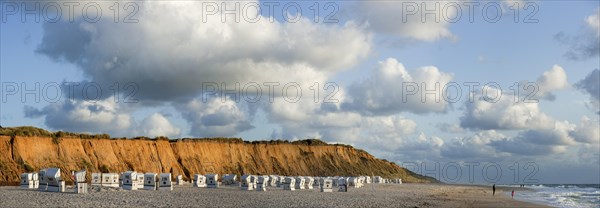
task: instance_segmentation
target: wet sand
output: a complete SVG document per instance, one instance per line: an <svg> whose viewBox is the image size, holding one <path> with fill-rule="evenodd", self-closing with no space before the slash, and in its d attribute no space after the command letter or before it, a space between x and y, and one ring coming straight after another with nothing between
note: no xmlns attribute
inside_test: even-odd
<svg viewBox="0 0 600 208"><path fill-rule="evenodd" d="M318 189L308 190L285 191L280 188L268 187L267 192L249 191L242 191L236 186L222 186L218 189L196 188L190 185L174 186L174 191L129 191L111 188L90 189L90 193L86 194L42 192L35 190L30 190L7 186L0 188L0 207L40 207L44 206L59 207L198 207L542 207L544 206L511 199L509 193L512 189L516 191L531 191L525 188L514 188L497 187L496 195L492 196L491 187L436 184L367 184L361 188L350 188L348 192L336 192L335 186L333 193L321 193Z"/></svg>

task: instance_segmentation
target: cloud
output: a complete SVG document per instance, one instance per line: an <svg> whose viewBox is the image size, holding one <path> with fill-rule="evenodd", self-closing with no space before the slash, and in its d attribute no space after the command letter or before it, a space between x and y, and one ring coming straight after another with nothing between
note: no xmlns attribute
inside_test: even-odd
<svg viewBox="0 0 600 208"><path fill-rule="evenodd" d="M328 142L341 143L359 146L370 150L385 151L392 151L399 146L401 146L406 138L416 132L417 126L416 122L398 115L380 116L365 116L355 112L343 111L325 112L317 110L311 112L307 112L307 116L301 120L277 120L282 127L281 131L274 131L272 138L302 139L305 138L320 138Z"/></svg>
<svg viewBox="0 0 600 208"><path fill-rule="evenodd" d="M524 0L502 0L503 3L507 6L512 6L516 4L519 5L523 5L525 3Z"/></svg>
<svg viewBox="0 0 600 208"><path fill-rule="evenodd" d="M599 69L595 69L583 79L578 82L575 86L579 89L589 94L590 94L590 101L593 107L594 107L594 111L597 111L600 115L600 71Z"/></svg>
<svg viewBox="0 0 600 208"><path fill-rule="evenodd" d="M304 96L297 102L290 102L280 97L274 99L272 103L266 103L260 104L265 111L270 122L280 124L282 130L273 130L272 138L308 138L317 137L332 142L340 142L350 144L359 144L382 149L395 148L405 136L413 134L416 130L416 123L396 114L403 111L420 113L437 112L444 112L449 104L441 99L438 103L433 96L429 96L427 102L422 103L420 94L408 96L409 100L405 104L402 100L402 95L400 91L390 89L398 89L404 81L414 83L418 86L423 82L431 88L438 82L442 86L451 79L451 75L441 72L436 67L423 67L410 72L406 71L403 66L394 59L390 59L379 63L379 65L366 80L354 83L349 89L340 88L333 98L339 102L331 103L318 103L314 101L312 95Z"/></svg>
<svg viewBox="0 0 600 208"><path fill-rule="evenodd" d="M536 2L521 0L502 0L503 3L505 7L503 10L505 13L508 12L514 8L515 8L515 6L519 9L524 9L527 4L533 4Z"/></svg>
<svg viewBox="0 0 600 208"><path fill-rule="evenodd" d="M387 115L400 112L410 112L419 114L430 113L430 112L443 113L448 109L449 103L443 98L442 91L442 87L449 83L453 77L452 75L441 71L435 66L428 66L422 67L410 72L405 69L404 65L393 58L389 58L384 61L379 62L379 66L374 69L369 77L362 81L353 84L349 87L348 94L348 101L342 104L342 108L359 112L363 114L374 115ZM435 89L435 95L427 95L423 98L425 87L429 90Z"/></svg>
<svg viewBox="0 0 600 208"><path fill-rule="evenodd" d="M211 98L204 102L200 99L194 99L184 103L179 104L175 104L175 107L190 124L191 125L191 129L190 133L194 136L203 137L229 137L241 132L254 128L251 124L249 117L244 110L239 108L236 102L235 102L229 98L224 99L216 98Z"/></svg>
<svg viewBox="0 0 600 208"><path fill-rule="evenodd" d="M471 159L475 158L480 159L493 159L502 158L508 155L496 151L496 149L489 145L490 143L504 139L506 136L493 130L487 130L485 131L480 131L473 135L459 138L451 139L441 148L441 156L443 157L457 159Z"/></svg>
<svg viewBox="0 0 600 208"><path fill-rule="evenodd" d="M68 100L64 102L59 102L46 106L40 110L29 106L25 107L24 112L26 117L33 118L44 117L46 126L58 130L74 131L79 132L102 133L107 133L121 135L132 135L127 132L135 125L133 120L123 107L114 102L113 98L110 97L104 100L99 100L94 102L79 100Z"/></svg>
<svg viewBox="0 0 600 208"><path fill-rule="evenodd" d="M555 100L555 95L551 93L554 91L569 88L569 84L567 80L567 76L565 71L562 67L558 65L554 65L549 71L545 71L538 79L536 83L539 89L534 98L538 98L550 100Z"/></svg>
<svg viewBox="0 0 600 208"><path fill-rule="evenodd" d="M446 74L433 67L423 67L413 71L409 71L395 59L390 58L380 63L365 80L352 84L344 94L340 107L319 105L288 104L275 102L272 106L275 110L270 115L280 115L275 119L283 125L281 131L274 131L274 137L295 138L318 137L330 142L338 142L355 145L381 155L389 155L406 160L419 160L419 158L440 159L446 158L465 159L474 157L500 160L505 157L518 156L545 155L552 153L563 153L569 148L578 144L570 134L575 130L576 126L564 121L558 121L542 112L537 102L530 103L522 101L522 95L518 97L520 101L515 103L515 95L492 88L488 89L485 97L481 91L476 94L481 98L466 104L465 113L461 119L461 125L439 124L438 128L448 132L463 132L467 129L476 130L483 130L470 136L453 139L443 139L435 135L427 136L423 133L416 135L417 129L416 122L399 116L400 112L422 113L427 112L441 112L449 103L441 102L422 103L420 93L404 102L400 90L403 82L425 83L429 84L439 82L442 86L451 81L451 75ZM563 67L556 65L538 77L536 84L541 95L534 98L548 99L555 96L550 93L570 87ZM522 130L514 136L506 136L496 131L497 129L514 130ZM493 95L502 95L499 100L494 101Z"/></svg>
<svg viewBox="0 0 600 208"><path fill-rule="evenodd" d="M570 154L579 149L579 154L583 154L587 157L598 154L597 148L595 152L591 147L598 147L598 125L597 121L592 122L585 117L579 127L566 121L557 121L550 127L543 129L528 129L518 132L513 136L507 136L495 130L483 130L469 136L443 139L433 136L430 139L422 134L415 138L411 137L405 137L395 150L390 152L397 157L403 160L412 159L426 158L430 160L471 160L475 158L488 161L501 161L509 158L516 160L533 156L554 156L563 157Z"/></svg>
<svg viewBox="0 0 600 208"><path fill-rule="evenodd" d="M439 158L440 150L445 143L443 139L437 136L433 136L427 137L424 133L420 133L417 137L409 137L403 140L403 141L395 150L395 154L402 155L405 159L410 160L422 160L426 158L430 159L433 158Z"/></svg>
<svg viewBox="0 0 600 208"><path fill-rule="evenodd" d="M600 144L596 143L594 144L585 144L581 146L577 152L576 159L577 157L578 162L584 164L589 165L589 167L598 167L597 163L598 164L600 164Z"/></svg>
<svg viewBox="0 0 600 208"><path fill-rule="evenodd" d="M580 125L575 125L565 121L557 121L550 127L542 129L527 129L519 132L513 136L507 136L495 130L488 130L480 131L470 136L461 137L452 139L446 139L441 147L432 146L430 152L434 153L440 152L439 158L468 160L474 158L478 158L488 160L502 160L506 158L515 158L533 156L542 156L572 154L568 151L580 149L580 154L597 154L598 151L590 153L588 149L599 144L598 122L584 117ZM434 158L439 157L433 154L430 158Z"/></svg>
<svg viewBox="0 0 600 208"><path fill-rule="evenodd" d="M490 145L494 146L499 151L521 155L542 155L557 154L566 152L567 148L576 144L573 138L569 136L569 132L574 130L575 126L565 121L563 122L556 122L553 128L534 130L528 130L520 132L517 136L510 138L506 138L499 141L493 141Z"/></svg>
<svg viewBox="0 0 600 208"><path fill-rule="evenodd" d="M586 22L588 27L593 31L594 31L597 37L600 37L600 10L599 8L596 12L596 14L591 15L586 18L585 21Z"/></svg>
<svg viewBox="0 0 600 208"><path fill-rule="evenodd" d="M472 102L466 101L464 114L460 119L460 126L464 128L488 130L493 129L546 129L551 127L554 123L553 119L541 111L537 102L515 102L515 96L511 93L502 93L501 90L490 87L487 91L488 97L483 96L479 93L480 98ZM496 102L492 96L498 96L500 97Z"/></svg>
<svg viewBox="0 0 600 208"><path fill-rule="evenodd" d="M562 32L558 33L553 37L559 42L569 46L568 50L564 56L572 60L585 60L590 58L597 57L600 53L600 24L598 19L600 18L600 9L597 9L595 14L590 15L584 19L585 25L586 27L584 31L577 35L573 36L568 35Z"/></svg>
<svg viewBox="0 0 600 208"><path fill-rule="evenodd" d="M308 121L308 125L314 127L337 127L344 128L342 127L350 128L359 126L362 118L359 114L353 113L334 113L328 112L321 116L316 117L315 119L311 119Z"/></svg>
<svg viewBox="0 0 600 208"><path fill-rule="evenodd" d="M456 39L455 35L449 29L450 23L456 16L456 10L451 8L444 10L443 8L449 4L456 4L456 1L361 1L357 7L358 12L356 12L360 22L364 22L369 29L377 33L385 34L403 38L413 39L421 41L433 41L446 38L451 39ZM423 13L424 9L436 10L435 15Z"/></svg>
<svg viewBox="0 0 600 208"><path fill-rule="evenodd" d="M563 153L567 150L565 146L542 145L534 144L534 143L519 141L524 138L518 137L517 138L507 139L500 141L493 142L491 145L495 147L499 151L506 152L518 155L531 156L540 156L556 154Z"/></svg>
<svg viewBox="0 0 600 208"><path fill-rule="evenodd" d="M550 145L571 145L576 144L572 137L569 136L569 132L573 131L576 126L566 121L558 121L554 123L554 127L552 128L540 130L529 130L522 132L519 136L527 141L535 144Z"/></svg>
<svg viewBox="0 0 600 208"><path fill-rule="evenodd" d="M175 2L148 1L141 3L138 15L139 23L131 24L114 24L111 18L92 24L80 20L73 22L44 23L44 35L37 51L55 60L76 64L94 82L108 86L115 82L124 83L135 82L140 88L137 97L146 100L168 101L183 98L188 99L202 93L202 87L205 82L227 83L231 87L237 82L244 84L252 82L260 83L274 81L285 83L312 80L325 80L332 73L352 67L369 54L371 35L349 22L344 25L330 24L315 24L306 18L295 23L275 22L271 23L265 16L255 23L245 21L235 22L232 17L223 23L217 14L205 22L197 11L202 8L201 2ZM241 2L242 6L257 2Z"/></svg>
<svg viewBox="0 0 600 208"><path fill-rule="evenodd" d="M412 120L406 119L399 117L371 117L366 119L367 125L369 132L375 135L385 135L396 136L396 134L403 135L408 135L414 133L416 129L416 123Z"/></svg>
<svg viewBox="0 0 600 208"><path fill-rule="evenodd" d="M248 92L246 86L256 84L262 87L261 101L269 99L268 88L264 83L277 82L278 86L272 95L276 97L274 104L262 102L248 105L246 110L255 111L259 108L266 110L272 118L304 120L303 114L320 107L315 104L305 104L290 105L281 99L283 85L296 82L305 91L315 83L323 84L336 73L352 67L370 54L372 35L352 22L341 24L317 24L305 18L295 23L281 22L270 22L268 17L261 16L258 22L236 21L230 17L224 23L218 14L205 19L197 11L202 8L202 2L181 2L144 1L139 3L140 8L136 16L138 23L113 23L112 17L105 16L98 23L87 23L80 18L72 22L43 23L43 38L36 51L55 61L73 64L80 68L87 79L86 83L95 83L104 88L108 86L134 84L138 89L135 94L139 106L152 106L176 103L184 104L173 104L191 125L191 134L197 136L230 136L252 128L249 122L254 112L243 112L236 103L228 101L219 104L214 101L202 104L197 97L207 95L218 96L221 91L233 92L241 96ZM241 1L241 6L258 2ZM78 129L64 125L69 131ZM101 100L112 95L104 93ZM237 2L225 1L229 6ZM287 108L297 108L298 110L283 110ZM82 100L80 95L75 99ZM214 92L212 86L217 86Z"/></svg>
<svg viewBox="0 0 600 208"><path fill-rule="evenodd" d="M441 131L449 133L463 133L465 130L458 124L457 124L440 123L436 124L436 128L437 128Z"/></svg>
<svg viewBox="0 0 600 208"><path fill-rule="evenodd" d="M284 98L275 98L273 102L266 104L265 108L269 114L270 120L276 122L299 122L308 121L312 119L312 115L320 108L320 105L312 100L312 96L303 96L296 102L287 100Z"/></svg>
<svg viewBox="0 0 600 208"><path fill-rule="evenodd" d="M346 138L337 138L344 142L351 142L365 148L377 151L395 151L399 147L406 146L408 140L413 137L412 135L416 132L417 126L415 121L398 116L376 116L372 117L363 117L360 127L361 128L355 131L358 133L353 141L344 141Z"/></svg>
<svg viewBox="0 0 600 208"><path fill-rule="evenodd" d="M154 113L143 120L139 125L137 134L149 137L156 137L161 136L172 137L176 137L180 135L180 129L172 125L168 119L159 113Z"/></svg>
<svg viewBox="0 0 600 208"><path fill-rule="evenodd" d="M459 159L478 158L493 160L510 157L527 156L542 156L556 154L565 154L571 148L578 148L587 143L578 143L577 137L572 136L588 126L576 126L566 121L556 121L553 126L545 129L531 129L520 131L514 136L506 136L494 130L487 130L478 132L471 136L454 139L447 142L441 149L441 153L443 157ZM593 134L593 132L586 132L583 134ZM594 142L586 140L585 142ZM591 128L587 130L593 131ZM595 137L597 138L597 131ZM586 139L591 137L585 137Z"/></svg>
<svg viewBox="0 0 600 208"><path fill-rule="evenodd" d="M24 113L27 118L44 118L45 125L56 130L92 133L108 133L115 137L122 136L132 137L133 136L142 136L153 137L162 136L175 137L180 135L180 129L172 125L168 119L159 113L155 113L145 118L138 124L131 115L131 108L121 103L115 102L113 96L102 100L91 101L79 100L75 99L62 102L58 102L39 109L29 106L24 106Z"/></svg>
<svg viewBox="0 0 600 208"><path fill-rule="evenodd" d="M561 66L555 65L551 69L542 73L535 83L536 86L526 85L526 82L521 82L519 92L516 96L514 91L508 93L496 88L492 86L484 87L485 92L475 92L472 96L480 98L473 101L467 100L465 103L465 111L463 115L460 119L460 126L464 128L489 130L490 129L546 129L554 126L554 119L542 112L539 107L539 99L552 100L556 99L552 92L568 88L569 86L566 73ZM535 87L538 91L532 91Z"/></svg>
<svg viewBox="0 0 600 208"><path fill-rule="evenodd" d="M583 143L596 144L600 143L600 124L598 120L594 121L589 118L585 116L583 117L582 117L580 125L577 126L574 131L572 131L568 134L571 136L577 141Z"/></svg>

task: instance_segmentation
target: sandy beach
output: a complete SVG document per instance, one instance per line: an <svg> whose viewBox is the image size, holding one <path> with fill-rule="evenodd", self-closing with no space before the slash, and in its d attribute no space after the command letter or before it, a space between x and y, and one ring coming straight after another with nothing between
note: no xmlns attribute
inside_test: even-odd
<svg viewBox="0 0 600 208"><path fill-rule="evenodd" d="M491 187L433 184L367 184L366 186L358 189L352 188L346 193L339 192L321 193L316 189L308 190L285 191L280 188L270 188L267 192L249 191L242 191L236 186L222 186L218 189L195 188L190 185L174 186L174 191L128 191L110 188L90 189L90 193L84 194L40 192L36 190L28 190L12 186L0 187L0 207L39 207L43 206L60 207L216 207L543 207L543 206L510 199L508 188L498 187L496 195L492 196ZM514 191L531 191L522 188Z"/></svg>

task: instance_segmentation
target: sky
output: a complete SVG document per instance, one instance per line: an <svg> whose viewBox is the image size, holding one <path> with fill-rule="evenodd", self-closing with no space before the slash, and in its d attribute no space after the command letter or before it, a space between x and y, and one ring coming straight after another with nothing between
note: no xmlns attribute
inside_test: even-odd
<svg viewBox="0 0 600 208"><path fill-rule="evenodd" d="M2 1L0 5L0 77L1 87L0 126L34 126L56 131L107 133L114 137L165 136L172 138L195 137L239 137L247 140L319 138L327 142L349 144L414 171L450 183L600 183L600 38L599 1L283 1L130 1Z"/></svg>

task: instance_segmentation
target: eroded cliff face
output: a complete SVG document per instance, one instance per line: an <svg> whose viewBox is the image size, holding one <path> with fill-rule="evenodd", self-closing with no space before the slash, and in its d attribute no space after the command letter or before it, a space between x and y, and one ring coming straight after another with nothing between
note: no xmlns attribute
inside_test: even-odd
<svg viewBox="0 0 600 208"><path fill-rule="evenodd" d="M196 174L216 173L256 174L299 175L325 176L378 175L391 178L400 177L405 182L433 182L435 180L418 175L387 161L378 159L364 151L355 149L349 146L321 144L263 143L248 143L237 141L195 140L196 139L176 140L114 139L84 139L77 137L64 137L58 138L34 136L0 136L0 182L7 184L18 182L21 172L35 172L43 168L59 167L65 175L74 170L86 169L88 173L95 172L123 172L131 169L140 172L169 172L175 175L182 175L187 179ZM68 182L70 177L63 177Z"/></svg>

